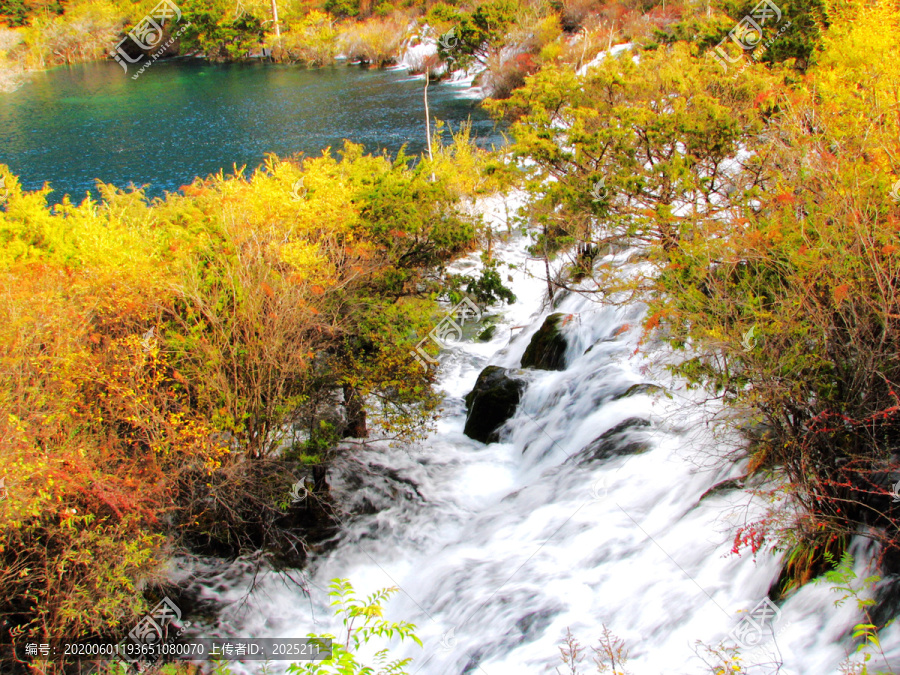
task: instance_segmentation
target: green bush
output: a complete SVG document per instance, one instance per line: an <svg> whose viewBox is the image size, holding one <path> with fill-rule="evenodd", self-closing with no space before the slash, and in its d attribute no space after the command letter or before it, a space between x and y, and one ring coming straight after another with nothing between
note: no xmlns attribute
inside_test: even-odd
<svg viewBox="0 0 900 675"><path fill-rule="evenodd" d="M353 586L348 580L336 579L330 584L332 601L336 616L341 617L345 632L339 636L328 634L309 634L310 639L332 639L332 660L324 662L308 662L301 664L291 664L288 673L304 673L308 675L366 675L375 671L400 675L408 675L407 666L412 662L411 658L391 660L387 647L376 652L373 666L367 666L359 661L358 651L377 638L384 639L398 638L402 642L410 639L421 647L423 642L415 635L415 624L402 621L396 622L383 619L383 604L400 589L387 588L377 591L363 600L355 597Z"/></svg>

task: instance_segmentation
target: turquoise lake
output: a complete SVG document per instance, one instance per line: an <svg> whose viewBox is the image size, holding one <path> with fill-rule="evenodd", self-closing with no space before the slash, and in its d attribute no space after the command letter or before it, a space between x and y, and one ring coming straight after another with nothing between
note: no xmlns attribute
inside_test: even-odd
<svg viewBox="0 0 900 675"><path fill-rule="evenodd" d="M369 152L395 154L405 144L408 153L419 154L425 149L425 119L421 79L410 77L404 69L372 70L346 65L311 70L297 66L262 64L218 65L191 59L159 61L134 81L114 62L83 64L39 73L16 92L0 94L0 162L8 165L30 191L48 183L54 189L49 201L58 203L66 193L79 203L99 179L121 187L146 185L147 195L160 196L192 181L193 177L232 171L235 165L255 169L269 152L285 157L301 153L318 156L324 148L339 149L345 138L364 145ZM446 121L454 128L469 119L480 145L502 144L504 138L476 100L455 84L432 85L428 88L432 118Z"/></svg>

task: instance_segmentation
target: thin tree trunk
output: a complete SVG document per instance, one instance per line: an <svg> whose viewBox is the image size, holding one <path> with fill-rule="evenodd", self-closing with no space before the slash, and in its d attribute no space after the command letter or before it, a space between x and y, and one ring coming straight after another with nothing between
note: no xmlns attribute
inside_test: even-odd
<svg viewBox="0 0 900 675"><path fill-rule="evenodd" d="M432 142L430 128L430 116L428 98L428 87L430 79L430 68L426 63L425 70L424 103L426 120L426 130L427 146L429 161L433 163ZM431 177L433 183L435 180L435 176L432 170Z"/></svg>
<svg viewBox="0 0 900 675"><path fill-rule="evenodd" d="M277 4L277 0L272 0L271 4L272 6L272 12L275 34L276 38L280 38L280 28L279 24Z"/></svg>
<svg viewBox="0 0 900 675"><path fill-rule="evenodd" d="M553 283L551 279L551 271L549 263L549 253L547 247L548 230L546 224L543 225L543 239L542 244L546 278L548 293L548 302L552 306L554 294Z"/></svg>
<svg viewBox="0 0 900 675"><path fill-rule="evenodd" d="M545 271L547 283L548 295L548 302L552 303L554 294L553 285L551 279L551 273L549 263L549 259L545 251L544 261L545 265Z"/></svg>
<svg viewBox="0 0 900 675"><path fill-rule="evenodd" d="M344 404L347 417L347 426L343 433L343 438L364 438L368 436L366 418L366 413L361 396L358 391L354 386L345 383L343 386Z"/></svg>
<svg viewBox="0 0 900 675"><path fill-rule="evenodd" d="M427 92L430 78L428 69L426 65L424 93L424 102L426 121L426 135L429 160L433 162L432 147L432 143L430 131L430 116L428 98Z"/></svg>

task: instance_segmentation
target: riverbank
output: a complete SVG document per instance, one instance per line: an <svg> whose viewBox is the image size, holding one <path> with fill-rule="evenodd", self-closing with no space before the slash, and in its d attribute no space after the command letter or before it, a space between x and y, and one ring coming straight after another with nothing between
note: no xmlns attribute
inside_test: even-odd
<svg viewBox="0 0 900 675"><path fill-rule="evenodd" d="M296 63L310 67L329 65L342 62L380 67L402 63L408 50L417 46L424 30L411 14L398 13L390 17L374 17L361 21L338 17L316 10L302 16L290 15L277 35L263 30L261 19L243 14L223 14L211 22L208 16L178 9L167 23L148 14L152 22L158 19L164 28L145 42L134 42L127 33L142 21L135 9L109 2L78 2L68 6L64 14L48 17L39 15L29 18L30 25L0 29L0 91L13 91L33 73L57 66L111 59L118 61L127 70L134 63L133 71L155 59L186 55L214 62L266 61L280 63ZM410 69L415 70L417 64L409 63Z"/></svg>
<svg viewBox="0 0 900 675"><path fill-rule="evenodd" d="M383 4L377 8L328 2L321 8L282 3L275 29L270 3L248 2L230 8L183 3L135 4L108 0L74 0L58 14L38 13L6 18L9 26L0 30L0 91L13 91L29 74L59 65L114 59L129 73L153 59L189 55L215 62L262 60L315 67L343 62L381 67L396 65L438 81L460 71L468 73L488 97L506 97L530 75L548 66L573 66L576 70L613 44L653 45L660 40L660 32L678 31L683 19L693 19L694 10L677 5L665 9L609 3L552 5L536 0L500 0L455 6L442 4L406 6ZM714 12L701 21L703 32L727 26L729 18ZM153 29L139 40L131 36L134 30Z"/></svg>
<svg viewBox="0 0 900 675"><path fill-rule="evenodd" d="M263 548L298 566L333 526L326 469L341 438L365 439L369 426L387 430L398 441L419 437L435 417L434 375L409 354L435 324L435 296L447 289L432 271L473 248L483 232L463 202L477 195L459 166L480 172L489 157L461 135L449 146L435 140L434 159L411 167L345 144L339 160L327 154L297 162L272 158L250 176L200 178L168 198L150 203L140 194L104 186L102 201L47 207L40 193L23 192L16 177L3 168L1 273L7 293L0 302L4 323L0 430L4 488L0 509L4 642L51 641L63 637L106 637L111 629L132 624L161 597L148 597L165 582L165 568L178 551L234 557ZM22 670L23 653L3 647L4 672ZM495 287L469 277L456 279L488 299Z"/></svg>

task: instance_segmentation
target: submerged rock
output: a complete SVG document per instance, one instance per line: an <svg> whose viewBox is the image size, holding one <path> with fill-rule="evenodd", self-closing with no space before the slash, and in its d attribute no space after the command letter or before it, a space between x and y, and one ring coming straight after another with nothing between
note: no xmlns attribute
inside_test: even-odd
<svg viewBox="0 0 900 675"><path fill-rule="evenodd" d="M565 355L567 347L567 341L560 329L560 325L566 315L562 313L555 313L548 316L539 330L535 333L523 355L521 363L523 368L533 368L547 370L565 370Z"/></svg>
<svg viewBox="0 0 900 675"><path fill-rule="evenodd" d="M602 460L613 456L639 454L648 451L651 446L645 439L634 434L634 430L651 426L651 422L646 419L637 417L630 417L602 434L577 454L577 460L581 462Z"/></svg>
<svg viewBox="0 0 900 675"><path fill-rule="evenodd" d="M487 342L491 340L495 334L496 326L492 325L489 325L477 335L477 340L483 342Z"/></svg>
<svg viewBox="0 0 900 675"><path fill-rule="evenodd" d="M739 477L724 480L717 483L708 489L703 493L698 501L698 504L708 497L724 492L744 489L748 475L744 475Z"/></svg>
<svg viewBox="0 0 900 675"><path fill-rule="evenodd" d="M498 366L488 366L480 374L473 389L465 398L468 413L464 433L470 438L486 443L499 441L499 430L514 413L526 386L525 380L511 376L509 370Z"/></svg>
<svg viewBox="0 0 900 675"><path fill-rule="evenodd" d="M664 388L655 384L645 383L633 384L625 391L613 397L613 401L633 396L642 395L646 395L665 392Z"/></svg>

